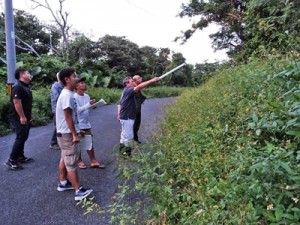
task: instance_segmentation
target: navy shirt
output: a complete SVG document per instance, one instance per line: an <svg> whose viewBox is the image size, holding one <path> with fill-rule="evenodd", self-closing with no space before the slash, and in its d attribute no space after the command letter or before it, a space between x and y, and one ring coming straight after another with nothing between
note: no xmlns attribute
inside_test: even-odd
<svg viewBox="0 0 300 225"><path fill-rule="evenodd" d="M13 87L11 97L11 104L9 114L9 118L13 120L20 120L20 118L14 106L13 99L20 99L22 104L22 109L23 107L24 114L28 121L30 121L32 118L32 92L30 88L29 89L29 85L19 80L18 79L16 83Z"/></svg>
<svg viewBox="0 0 300 225"><path fill-rule="evenodd" d="M124 88L121 98L120 104L121 108L120 113L120 119L122 120L126 120L130 119L134 120L136 116L136 105L134 97L134 88L132 87L127 87L129 88Z"/></svg>

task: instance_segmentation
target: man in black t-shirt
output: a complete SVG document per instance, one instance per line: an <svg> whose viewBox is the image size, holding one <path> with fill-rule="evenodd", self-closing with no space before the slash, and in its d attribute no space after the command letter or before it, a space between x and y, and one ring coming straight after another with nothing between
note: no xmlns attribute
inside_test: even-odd
<svg viewBox="0 0 300 225"><path fill-rule="evenodd" d="M136 86L135 86L132 78L130 77L126 77L123 81L123 87L124 87L121 98L119 107L118 108L119 119L121 124L121 128L120 149L122 155L123 153L123 156L130 156L131 154L131 148L132 142L134 138L134 134L133 130L134 122L136 115L136 104L134 96L134 92L135 93L141 90L152 83L159 81L159 77L155 77L150 80L141 83Z"/></svg>
<svg viewBox="0 0 300 225"><path fill-rule="evenodd" d="M31 79L31 75L26 69L18 68L15 73L16 82L13 87L11 97L11 105L9 115L9 120L16 133L16 138L11 151L9 159L6 164L9 169L14 170L20 170L24 168L18 163L27 163L33 160L24 156L24 147L25 143L28 138L32 117L32 92L29 86Z"/></svg>
<svg viewBox="0 0 300 225"><path fill-rule="evenodd" d="M134 140L138 143L140 144L141 142L139 141L138 132L140 127L141 121L141 109L142 105L144 102L146 98L141 92L142 91L136 91L134 95L136 107L136 116L134 122L133 130L134 134ZM142 77L139 75L135 75L134 74L133 79L135 86L140 85L138 84L142 83Z"/></svg>

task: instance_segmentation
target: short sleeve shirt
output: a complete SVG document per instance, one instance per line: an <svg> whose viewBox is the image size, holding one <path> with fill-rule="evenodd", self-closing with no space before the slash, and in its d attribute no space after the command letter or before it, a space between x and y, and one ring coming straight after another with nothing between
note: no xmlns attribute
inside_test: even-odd
<svg viewBox="0 0 300 225"><path fill-rule="evenodd" d="M74 94L71 90L65 89L64 88L59 96L57 103L56 112L56 128L58 133L69 133L71 132L69 128L65 119L64 112L64 110L68 108L72 109L72 116L76 132L79 133L80 130L78 125L77 110L76 102L74 98Z"/></svg>
<svg viewBox="0 0 300 225"><path fill-rule="evenodd" d="M120 102L121 109L120 114L120 119L123 120L133 119L134 120L136 116L136 105L134 97L134 88L132 87L128 87L130 88L124 88L124 90L123 90Z"/></svg>
<svg viewBox="0 0 300 225"><path fill-rule="evenodd" d="M29 86L29 85L19 80L18 79L16 83L13 87L11 97L11 103L9 117L12 119L18 120L20 119L18 114L14 106L13 100L16 99L22 100L21 101L21 102L24 114L28 121L32 119L32 103L33 99L32 95L32 91Z"/></svg>
<svg viewBox="0 0 300 225"><path fill-rule="evenodd" d="M90 96L87 94L85 92L83 96L82 96L76 93L74 95L77 105L77 112L79 124L79 128L82 129L91 129L91 124L89 120L89 112L90 100Z"/></svg>

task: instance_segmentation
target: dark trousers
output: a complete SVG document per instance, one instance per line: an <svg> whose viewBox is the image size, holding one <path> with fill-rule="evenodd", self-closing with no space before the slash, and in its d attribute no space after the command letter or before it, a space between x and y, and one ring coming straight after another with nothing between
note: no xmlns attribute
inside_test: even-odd
<svg viewBox="0 0 300 225"><path fill-rule="evenodd" d="M136 115L134 123L134 129L133 127L134 133L134 139L135 141L139 141L138 135L138 131L140 127L141 121L141 112L137 112Z"/></svg>
<svg viewBox="0 0 300 225"><path fill-rule="evenodd" d="M10 159L15 160L16 160L20 157L23 157L24 155L24 147L25 143L28 138L30 129L30 123L25 124L27 125L23 125L19 122L21 121L11 121L11 123L15 130L16 136L15 142L14 142L10 156Z"/></svg>
<svg viewBox="0 0 300 225"><path fill-rule="evenodd" d="M56 115L54 112L53 117L53 121L55 126L52 136L51 141L51 145L57 144L57 137L56 122Z"/></svg>

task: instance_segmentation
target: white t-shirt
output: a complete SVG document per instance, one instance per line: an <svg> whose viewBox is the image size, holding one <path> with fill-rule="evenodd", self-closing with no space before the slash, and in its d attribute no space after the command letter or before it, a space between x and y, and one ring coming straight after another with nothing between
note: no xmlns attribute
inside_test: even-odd
<svg viewBox="0 0 300 225"><path fill-rule="evenodd" d="M70 108L72 109L72 116L76 132L79 133L80 130L78 124L77 113L77 109L76 102L74 98L74 93L71 91L67 89L63 89L57 101L56 112L56 125L57 133L71 133L70 129L69 129L65 119L64 112L65 109Z"/></svg>
<svg viewBox="0 0 300 225"><path fill-rule="evenodd" d="M90 102L90 97L89 95L84 93L84 95L82 96L76 93L74 95L77 105L77 111L79 124L79 128L82 129L90 129L91 127L91 125L89 119L89 108L91 107Z"/></svg>

